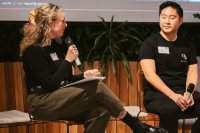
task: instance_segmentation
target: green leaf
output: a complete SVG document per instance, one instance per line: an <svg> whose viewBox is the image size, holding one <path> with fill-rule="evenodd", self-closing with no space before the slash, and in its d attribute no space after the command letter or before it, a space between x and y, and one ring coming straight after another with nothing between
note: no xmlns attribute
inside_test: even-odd
<svg viewBox="0 0 200 133"><path fill-rule="evenodd" d="M116 74L116 61L114 57L112 59L112 69L114 74Z"/></svg>
<svg viewBox="0 0 200 133"><path fill-rule="evenodd" d="M114 18L114 16L112 16L110 24L109 28L110 26L109 30L110 36L112 34L112 30Z"/></svg>
<svg viewBox="0 0 200 133"><path fill-rule="evenodd" d="M106 30L110 29L109 28L107 24L107 23L103 17L101 17L97 16L101 19L101 22Z"/></svg>
<svg viewBox="0 0 200 133"><path fill-rule="evenodd" d="M119 30L124 28L127 24L127 22L123 22L121 23L117 26L115 30Z"/></svg>
<svg viewBox="0 0 200 133"><path fill-rule="evenodd" d="M103 32L99 34L96 38L94 44L94 48L93 46L94 50L98 45L103 35L105 35L106 32Z"/></svg>
<svg viewBox="0 0 200 133"><path fill-rule="evenodd" d="M102 56L101 60L103 60L108 57L106 55L107 53L109 48L107 47L106 47L102 54Z"/></svg>
<svg viewBox="0 0 200 133"><path fill-rule="evenodd" d="M120 53L123 64L128 78L131 82L131 73L128 61L126 57L123 53Z"/></svg>
<svg viewBox="0 0 200 133"><path fill-rule="evenodd" d="M193 13L194 18L196 18L200 19L200 14L198 13L194 14Z"/></svg>
<svg viewBox="0 0 200 133"><path fill-rule="evenodd" d="M138 37L134 36L128 36L131 38L138 41L140 44L142 42Z"/></svg>

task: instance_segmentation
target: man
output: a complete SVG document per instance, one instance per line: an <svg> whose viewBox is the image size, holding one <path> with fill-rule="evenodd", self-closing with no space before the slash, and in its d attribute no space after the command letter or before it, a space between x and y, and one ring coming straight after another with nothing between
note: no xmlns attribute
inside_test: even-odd
<svg viewBox="0 0 200 133"><path fill-rule="evenodd" d="M160 119L160 126L165 129L169 131L169 133L177 133L178 127L178 118L180 118L180 115L191 115L199 118L200 114L200 96L199 92L194 91L192 96L187 100L183 95L187 88L190 83L196 85L198 78L197 63L195 51L193 47L187 42L185 38L181 38L177 33L183 21L183 10L180 5L175 2L171 1L166 1L160 5L159 13L160 25L160 32L152 35L145 40L141 46L139 59L143 71L145 76L144 83L144 104L147 110L147 111L158 114ZM196 133L200 132L200 120L198 119L192 128L192 133Z"/></svg>

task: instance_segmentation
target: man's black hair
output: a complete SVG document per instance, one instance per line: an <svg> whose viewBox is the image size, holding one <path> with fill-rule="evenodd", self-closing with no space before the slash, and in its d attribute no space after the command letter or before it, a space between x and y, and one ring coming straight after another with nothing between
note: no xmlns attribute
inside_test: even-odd
<svg viewBox="0 0 200 133"><path fill-rule="evenodd" d="M168 1L164 2L160 5L159 10L159 16L161 14L162 10L168 7L170 7L174 8L177 12L178 15L180 15L178 16L182 18L183 16L183 10L181 6L177 3L173 1Z"/></svg>

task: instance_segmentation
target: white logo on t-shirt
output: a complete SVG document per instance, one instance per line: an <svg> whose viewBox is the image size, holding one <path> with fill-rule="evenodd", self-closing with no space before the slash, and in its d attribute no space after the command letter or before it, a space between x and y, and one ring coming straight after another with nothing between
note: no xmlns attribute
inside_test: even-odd
<svg viewBox="0 0 200 133"><path fill-rule="evenodd" d="M181 62L187 62L187 58L186 54L182 53L181 55L182 57Z"/></svg>

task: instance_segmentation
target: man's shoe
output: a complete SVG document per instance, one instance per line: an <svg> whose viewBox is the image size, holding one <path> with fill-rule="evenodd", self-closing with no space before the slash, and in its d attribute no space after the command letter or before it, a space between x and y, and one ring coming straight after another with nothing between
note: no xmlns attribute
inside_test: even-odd
<svg viewBox="0 0 200 133"><path fill-rule="evenodd" d="M145 132L143 133L170 133L164 129L160 127L156 127L149 125L148 125L144 123L140 122L141 127L142 127Z"/></svg>

